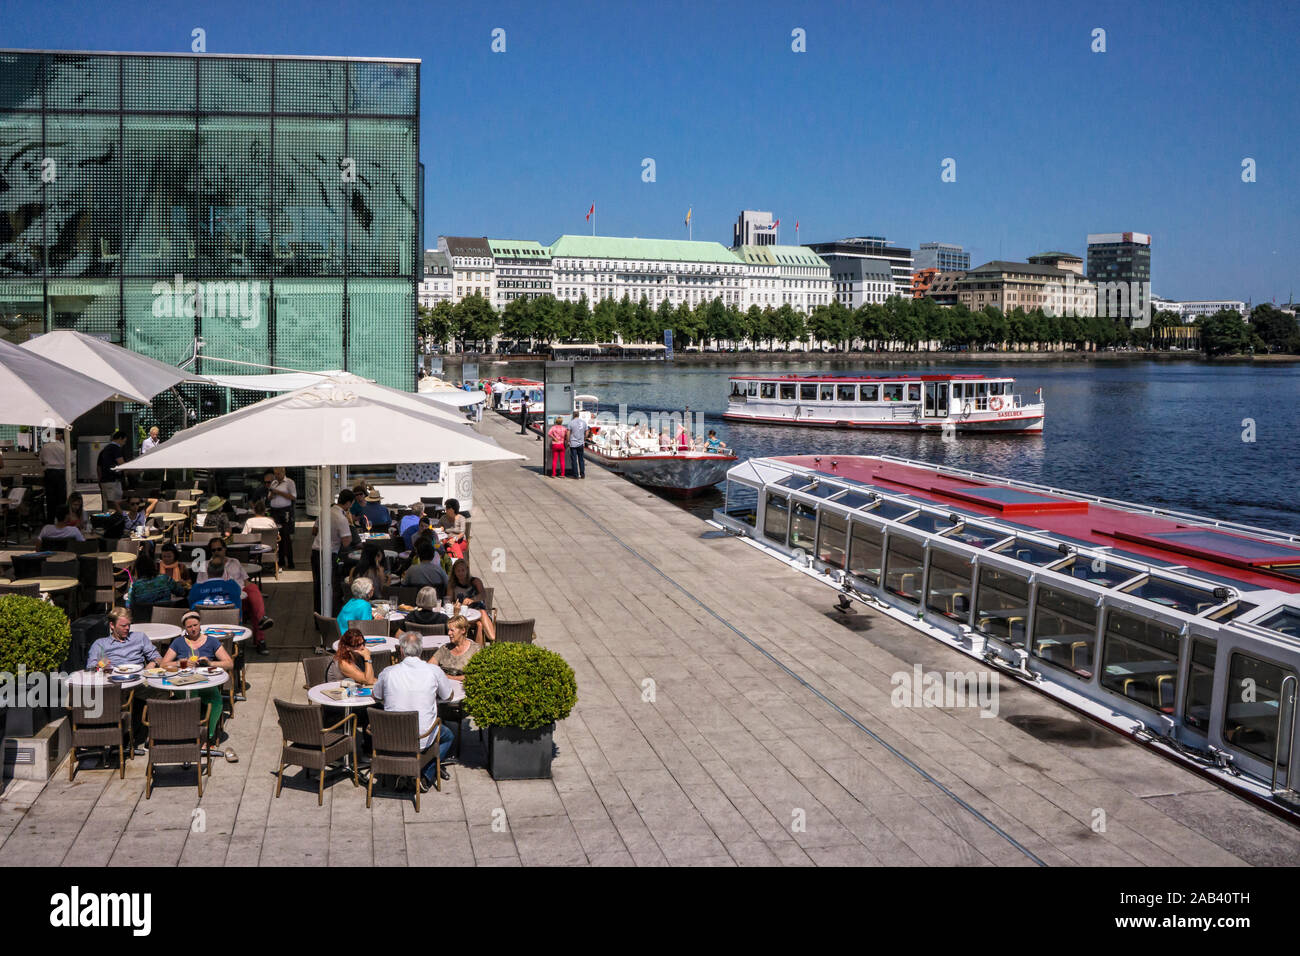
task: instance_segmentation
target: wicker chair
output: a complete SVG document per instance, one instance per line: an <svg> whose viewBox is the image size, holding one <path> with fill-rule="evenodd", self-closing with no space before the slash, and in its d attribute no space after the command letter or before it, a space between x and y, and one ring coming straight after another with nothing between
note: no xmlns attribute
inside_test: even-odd
<svg viewBox="0 0 1300 956"><path fill-rule="evenodd" d="M505 642L533 643L535 635L534 631L535 619L527 619L518 621L496 621L496 641Z"/></svg>
<svg viewBox="0 0 1300 956"><path fill-rule="evenodd" d="M142 719L148 730L148 762L146 770L146 800L151 797L155 764L195 764L199 797L203 795L203 777L205 773L203 747L207 732L210 705L201 709L202 701L198 697L179 700L151 700L147 702ZM211 775L211 757L206 760L206 775Z"/></svg>
<svg viewBox="0 0 1300 956"><path fill-rule="evenodd" d="M200 608L201 622L205 625L221 625L240 626L241 611L228 608Z"/></svg>
<svg viewBox="0 0 1300 956"><path fill-rule="evenodd" d="M391 585L385 589L384 596L401 604L414 605L421 587L417 586L411 586Z"/></svg>
<svg viewBox="0 0 1300 956"><path fill-rule="evenodd" d="M304 688L308 689L326 682L326 675L333 656L313 656L302 658L301 663L303 668L305 681Z"/></svg>
<svg viewBox="0 0 1300 956"><path fill-rule="evenodd" d="M78 577L80 584L80 599L83 605L100 604L110 608L115 602L118 582L114 574L111 555L106 553L77 555L78 569Z"/></svg>
<svg viewBox="0 0 1300 956"><path fill-rule="evenodd" d="M260 532L261 544L270 549L269 551L264 551L260 556L263 572L269 569L274 576L278 578L279 566L278 561L279 539L279 531L274 529L265 529Z"/></svg>
<svg viewBox="0 0 1300 956"><path fill-rule="evenodd" d="M392 663L393 652L386 649L371 651L371 660L373 672L377 680L381 672Z"/></svg>
<svg viewBox="0 0 1300 956"><path fill-rule="evenodd" d="M283 780L283 772L286 764L319 771L318 806L322 805L327 765L350 754L354 787L359 786L355 740L357 715L349 714L337 723L325 727L323 708L318 703L297 704L275 699L275 705L282 734L282 750L277 777L276 798L280 796Z"/></svg>
<svg viewBox="0 0 1300 956"><path fill-rule="evenodd" d="M403 630L424 635L447 635L446 624L423 625L403 622L400 626Z"/></svg>
<svg viewBox="0 0 1300 956"><path fill-rule="evenodd" d="M96 690L98 707L87 707L85 703L75 703L69 707L69 722L71 729L71 744L69 758L69 781L73 781L78 765L78 748L103 748L106 757L108 751L117 748L119 760L119 778L125 778L125 762L134 753L134 733L132 715L134 691L129 692L123 702L121 685L109 682ZM123 744L126 739L130 741L129 748ZM90 714L91 709L98 712L94 715Z"/></svg>
<svg viewBox="0 0 1300 956"><path fill-rule="evenodd" d="M21 554L13 554L12 559L12 572L11 577L15 582L25 578L38 578L44 576L45 553L41 552L29 552Z"/></svg>
<svg viewBox="0 0 1300 956"><path fill-rule="evenodd" d="M355 628L360 631L363 635L372 636L389 636L389 622L386 620L354 620L349 623L349 629Z"/></svg>
<svg viewBox="0 0 1300 956"><path fill-rule="evenodd" d="M341 635L336 619L324 616L318 613L313 614L316 631L320 639L320 648L327 652L331 649L334 643L340 639Z"/></svg>
<svg viewBox="0 0 1300 956"><path fill-rule="evenodd" d="M171 606L155 604L152 611L152 623L167 624L179 627L182 625L182 617L189 612L188 606Z"/></svg>
<svg viewBox="0 0 1300 956"><path fill-rule="evenodd" d="M433 727L422 731L418 726L419 714L414 711L384 711L378 708L370 708L368 730L372 740L372 753L367 788L367 808L371 807L374 779L379 774L415 778L415 810L420 811L420 777L425 767L432 761L437 761L437 772L434 777L436 789L441 789L441 767L438 742L441 725L440 719L435 719ZM434 734L432 746L421 753L420 741L430 733Z"/></svg>
<svg viewBox="0 0 1300 956"><path fill-rule="evenodd" d="M41 595L39 585L36 583L25 584L21 582L15 582L7 584L0 584L0 596L9 595L17 595L39 599Z"/></svg>

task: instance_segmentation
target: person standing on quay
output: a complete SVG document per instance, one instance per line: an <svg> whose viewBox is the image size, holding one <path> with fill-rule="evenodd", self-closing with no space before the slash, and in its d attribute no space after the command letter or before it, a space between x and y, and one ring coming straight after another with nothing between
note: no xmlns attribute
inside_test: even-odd
<svg viewBox="0 0 1300 956"><path fill-rule="evenodd" d="M56 510L65 503L67 497L66 472L67 455L63 430L57 430L51 440L42 444L38 457L44 467L44 487L47 522L53 522Z"/></svg>
<svg viewBox="0 0 1300 956"><path fill-rule="evenodd" d="M569 452L573 459L574 478L585 479L585 441L589 427L587 421L580 416L579 412L575 410L568 426L569 436L568 440Z"/></svg>

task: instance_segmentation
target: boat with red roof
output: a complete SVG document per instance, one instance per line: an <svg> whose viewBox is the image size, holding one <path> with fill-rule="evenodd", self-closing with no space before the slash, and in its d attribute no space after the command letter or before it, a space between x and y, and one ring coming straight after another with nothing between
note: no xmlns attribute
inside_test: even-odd
<svg viewBox="0 0 1300 956"><path fill-rule="evenodd" d="M890 456L799 456L750 459L728 470L724 507L714 512L714 523L839 592L841 609L866 604L1046 694L1281 813L1295 817L1300 803L1300 775L1293 776L1300 655L1300 536Z"/></svg>
<svg viewBox="0 0 1300 956"><path fill-rule="evenodd" d="M1043 431L1045 410L1040 388L1029 402L1016 390L1014 378L956 374L912 376L772 375L739 375L730 377L731 390L724 418L730 421L846 428L885 429L915 431L954 429L961 432L1037 434Z"/></svg>

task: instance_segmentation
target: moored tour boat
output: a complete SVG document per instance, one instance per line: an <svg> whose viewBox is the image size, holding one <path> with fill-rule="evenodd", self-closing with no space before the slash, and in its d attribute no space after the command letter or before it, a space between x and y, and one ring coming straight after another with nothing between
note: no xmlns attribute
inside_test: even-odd
<svg viewBox="0 0 1300 956"><path fill-rule="evenodd" d="M729 401L723 417L729 421L833 427L924 431L951 428L959 432L1020 433L1042 433L1046 408L1039 389L1032 402L1024 401L1012 378L947 374L918 376L760 375L731 376Z"/></svg>

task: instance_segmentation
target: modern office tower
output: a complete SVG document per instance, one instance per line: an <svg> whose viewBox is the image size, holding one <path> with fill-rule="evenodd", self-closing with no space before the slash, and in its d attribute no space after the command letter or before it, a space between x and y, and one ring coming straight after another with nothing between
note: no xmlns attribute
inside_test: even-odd
<svg viewBox="0 0 1300 956"><path fill-rule="evenodd" d="M929 242L920 244L914 262L914 273L932 268L941 272L964 271L970 268L970 254L959 245L940 242Z"/></svg>
<svg viewBox="0 0 1300 956"><path fill-rule="evenodd" d="M777 238L772 213L744 209L733 226L733 248L751 245L775 245Z"/></svg>
<svg viewBox="0 0 1300 956"><path fill-rule="evenodd" d="M1122 233L1091 234L1087 235L1087 277L1098 286L1098 314L1125 319L1131 323L1134 316L1146 312L1149 321L1151 268L1151 236L1142 233L1126 232ZM1121 284L1125 295L1119 295Z"/></svg>
<svg viewBox="0 0 1300 956"><path fill-rule="evenodd" d="M884 264L889 272L893 286L889 294L910 298L912 294L913 256L910 248L891 246L886 238L866 236L846 238L830 242L806 244L828 264L832 276L850 275L850 284L857 280L853 277L863 270L859 260L875 260ZM864 302L854 300L843 303L851 308L859 307ZM863 282L873 281L863 278Z"/></svg>

